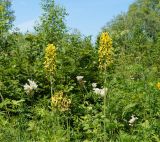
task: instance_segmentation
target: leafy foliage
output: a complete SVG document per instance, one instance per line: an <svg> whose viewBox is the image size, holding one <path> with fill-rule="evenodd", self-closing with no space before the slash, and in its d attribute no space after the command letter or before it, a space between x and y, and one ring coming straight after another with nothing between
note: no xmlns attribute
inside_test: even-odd
<svg viewBox="0 0 160 142"><path fill-rule="evenodd" d="M5 10L5 12L10 13L8 17L4 17L2 21L10 20L3 29L6 32L1 32L1 37L7 35L5 42L0 42L0 137L0 141L16 141L50 141L67 142L72 141L95 142L100 141L121 142L136 141L149 142L153 141L160 142L159 132L160 134L160 89L159 85L160 81L160 57L159 59L160 51L160 21L159 12L160 0L137 0L130 6L128 12L117 16L115 19L103 27L97 39L96 45L92 44L90 36L86 37L77 32L69 33L65 23L65 18L66 14L65 9L55 4L54 0L42 0L42 8L44 12L41 17L39 24L35 26L35 33L27 33L23 34L18 31L8 32L12 24L13 15L9 8L11 3L8 1L0 1L0 11ZM101 46L100 39L102 32L108 32L112 41L113 49L112 64L105 70L103 75L99 72L98 54L99 46ZM47 45L56 46L56 57L51 64L57 65L54 74L45 72L45 52ZM31 83L34 83L34 91L32 93L26 93L26 87L31 87L26 85L28 78ZM105 90L105 95L101 96L95 89ZM8 2L8 8L3 9L5 2ZM51 83L49 77L55 80ZM51 57L47 56L49 62ZM97 84L97 86L93 86L92 83ZM48 65L46 69L50 69Z"/></svg>

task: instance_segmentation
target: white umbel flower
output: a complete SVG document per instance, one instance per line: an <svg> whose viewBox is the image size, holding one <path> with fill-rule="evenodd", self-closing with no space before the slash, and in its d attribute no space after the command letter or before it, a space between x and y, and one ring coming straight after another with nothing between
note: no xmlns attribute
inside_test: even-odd
<svg viewBox="0 0 160 142"><path fill-rule="evenodd" d="M30 85L33 90L36 90L38 86L35 82L29 79L28 80L28 81Z"/></svg>
<svg viewBox="0 0 160 142"><path fill-rule="evenodd" d="M100 89L98 88L93 88L94 93L96 94L100 94Z"/></svg>
<svg viewBox="0 0 160 142"><path fill-rule="evenodd" d="M108 88L102 88L104 89L100 89L100 94L103 98L105 96L108 90Z"/></svg>
<svg viewBox="0 0 160 142"><path fill-rule="evenodd" d="M92 83L92 87L95 88L97 87L97 83Z"/></svg>
<svg viewBox="0 0 160 142"><path fill-rule="evenodd" d="M81 81L84 77L85 76L78 76L76 77L77 81Z"/></svg>
<svg viewBox="0 0 160 142"><path fill-rule="evenodd" d="M24 91L28 94L32 94L33 91L37 89L38 85L33 81L29 79L28 80L29 84L26 83L23 87L24 87Z"/></svg>
<svg viewBox="0 0 160 142"><path fill-rule="evenodd" d="M100 88L93 88L94 93L95 93L101 96L102 97L104 97L106 94L108 90L108 88L98 89Z"/></svg>
<svg viewBox="0 0 160 142"><path fill-rule="evenodd" d="M32 87L26 83L24 86L24 89L27 94L30 94L32 91Z"/></svg>
<svg viewBox="0 0 160 142"><path fill-rule="evenodd" d="M130 126L133 126L134 123L138 118L133 115L132 115L130 120L128 121Z"/></svg>

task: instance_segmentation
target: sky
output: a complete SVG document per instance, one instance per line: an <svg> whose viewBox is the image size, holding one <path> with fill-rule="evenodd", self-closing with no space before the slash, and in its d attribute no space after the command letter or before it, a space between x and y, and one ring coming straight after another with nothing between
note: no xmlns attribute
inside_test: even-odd
<svg viewBox="0 0 160 142"><path fill-rule="evenodd" d="M81 33L81 34L86 36L91 35L94 37L99 33L101 29L107 22L111 21L114 17L123 12L127 12L129 5L133 3L136 0L55 0L55 3L60 5L64 7L69 15L66 18L66 23L68 28L71 29L78 29ZM12 0L13 5L12 6L14 7L12 7L15 12L16 20L14 24L17 27L23 32L26 32L27 30L32 32L33 31L33 27L35 23L39 18L42 13L41 6L40 7L41 0Z"/></svg>

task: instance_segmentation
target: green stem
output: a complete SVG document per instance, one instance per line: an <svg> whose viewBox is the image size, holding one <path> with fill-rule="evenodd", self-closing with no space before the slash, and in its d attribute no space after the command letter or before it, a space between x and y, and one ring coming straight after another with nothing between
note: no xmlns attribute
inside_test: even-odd
<svg viewBox="0 0 160 142"><path fill-rule="evenodd" d="M106 142L106 119L105 121L106 117L106 88L105 90L106 86L106 74L104 74L104 85L105 93L103 101L104 101L104 106L103 111L104 115L103 113L104 117L104 142ZM106 71L105 70L105 72L106 72Z"/></svg>
<svg viewBox="0 0 160 142"><path fill-rule="evenodd" d="M51 91L51 98L53 95L53 89L52 84L53 86L53 80L51 76L50 75L50 79Z"/></svg>
<svg viewBox="0 0 160 142"><path fill-rule="evenodd" d="M70 124L68 116L67 119L67 141L70 141Z"/></svg>
<svg viewBox="0 0 160 142"><path fill-rule="evenodd" d="M106 96L104 96L104 111L103 109L104 117L104 142L106 141L106 119L105 121L106 117Z"/></svg>

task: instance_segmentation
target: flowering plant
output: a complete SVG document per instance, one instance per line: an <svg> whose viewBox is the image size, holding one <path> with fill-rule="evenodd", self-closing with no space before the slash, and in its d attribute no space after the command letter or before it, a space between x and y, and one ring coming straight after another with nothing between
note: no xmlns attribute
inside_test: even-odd
<svg viewBox="0 0 160 142"><path fill-rule="evenodd" d="M33 92L37 89L38 85L33 81L29 79L28 80L29 84L26 83L24 86L24 88L25 92L29 95L33 94Z"/></svg>

